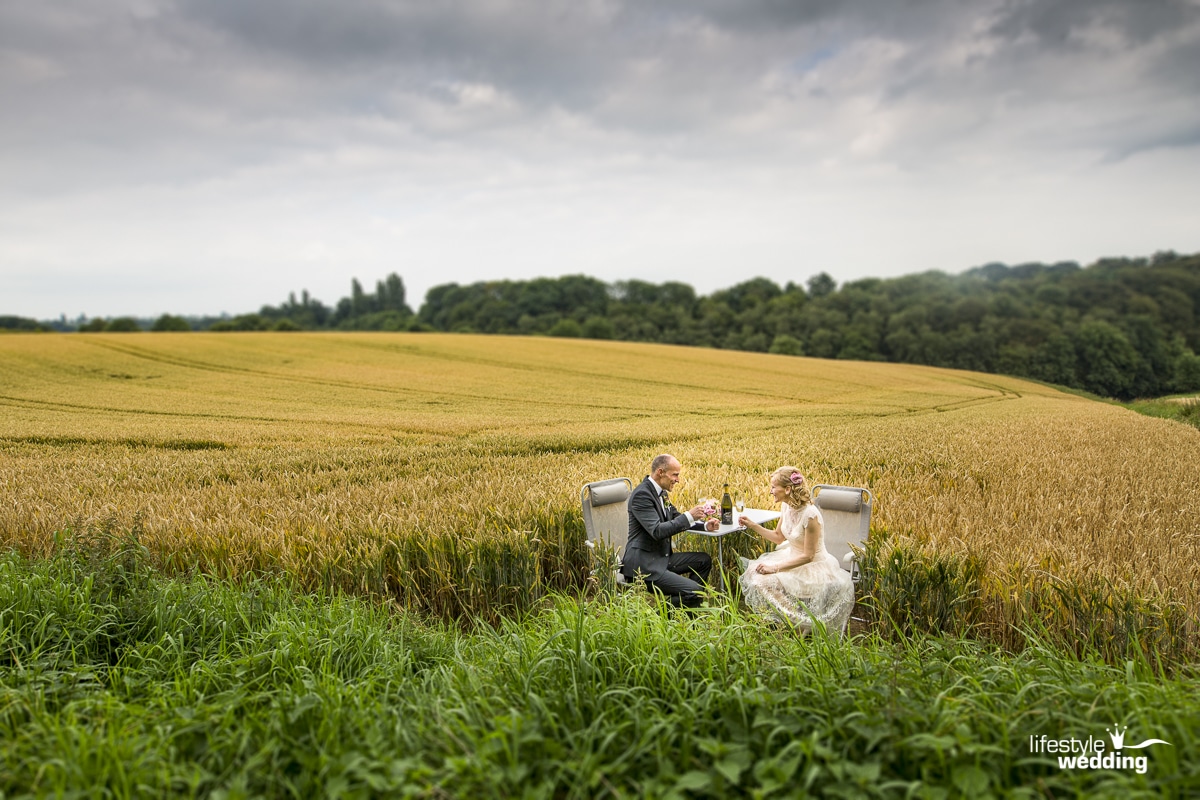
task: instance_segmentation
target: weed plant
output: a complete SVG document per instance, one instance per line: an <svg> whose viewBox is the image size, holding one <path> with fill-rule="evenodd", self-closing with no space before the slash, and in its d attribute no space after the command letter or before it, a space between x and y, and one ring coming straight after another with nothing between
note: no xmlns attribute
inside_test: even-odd
<svg viewBox="0 0 1200 800"><path fill-rule="evenodd" d="M1189 797L1200 791L1200 765L1191 757L1200 741L1200 695L1194 675L1163 676L1151 659L1133 658L1114 668L1088 650L1064 651L1031 636L1017 656L972 640L950 637L798 637L719 602L695 615L673 613L636 590L586 600L551 594L536 610L489 625L455 627L339 592L305 593L285 577L265 576L236 581L163 576L150 568L136 540L66 546L50 559L30 560L10 552L0 562L0 795L76 797L864 797ZM1030 752L1030 737L1099 737L1115 724L1129 727L1129 742L1154 737L1171 743L1149 748L1147 771L1060 769L1055 756Z"/></svg>

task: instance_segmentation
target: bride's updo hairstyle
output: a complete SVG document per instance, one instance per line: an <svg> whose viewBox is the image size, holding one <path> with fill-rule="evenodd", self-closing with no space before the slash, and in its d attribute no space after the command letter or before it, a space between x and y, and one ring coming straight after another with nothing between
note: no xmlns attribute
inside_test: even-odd
<svg viewBox="0 0 1200 800"><path fill-rule="evenodd" d="M812 501L811 492L807 480L797 468L790 466L782 466L774 471L771 476L771 484L784 489L787 494L786 502L795 509L802 509Z"/></svg>

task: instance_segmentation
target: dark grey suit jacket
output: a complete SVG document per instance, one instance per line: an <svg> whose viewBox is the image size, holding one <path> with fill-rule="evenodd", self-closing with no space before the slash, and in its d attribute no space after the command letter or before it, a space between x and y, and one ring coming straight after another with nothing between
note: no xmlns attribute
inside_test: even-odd
<svg viewBox="0 0 1200 800"><path fill-rule="evenodd" d="M662 489L647 476L631 492L628 502L629 530L621 571L627 577L631 577L639 570L646 576L652 579L668 571L668 563L671 552L671 537L691 528L703 531L703 523L689 524L688 517L672 507L668 508L665 515L660 509L657 497Z"/></svg>

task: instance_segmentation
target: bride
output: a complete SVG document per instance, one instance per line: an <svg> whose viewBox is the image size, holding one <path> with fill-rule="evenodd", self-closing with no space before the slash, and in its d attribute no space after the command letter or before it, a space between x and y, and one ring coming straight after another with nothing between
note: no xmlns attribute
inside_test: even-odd
<svg viewBox="0 0 1200 800"><path fill-rule="evenodd" d="M782 514L777 530L770 530L744 516L738 518L741 524L777 545L775 550L745 564L745 571L739 581L744 598L752 609L787 622L806 632L811 630L814 619L822 621L828 631L841 633L854 606L854 591L850 576L825 549L821 512L812 501L810 489L803 475L795 467L785 466L773 471L770 480L771 495L782 507Z"/></svg>

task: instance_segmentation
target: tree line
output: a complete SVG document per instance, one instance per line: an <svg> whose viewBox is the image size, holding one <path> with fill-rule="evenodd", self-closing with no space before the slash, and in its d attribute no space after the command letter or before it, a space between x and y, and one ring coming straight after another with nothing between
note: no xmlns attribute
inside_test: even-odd
<svg viewBox="0 0 1200 800"><path fill-rule="evenodd" d="M303 289L299 298L292 291L286 301L277 306L264 305L257 313L240 315L230 319L220 319L210 322L204 329L216 331L295 330L374 330L395 331L416 329L414 312L406 301L406 290L402 279L397 273L390 273L385 280L377 281L374 293L366 293L358 279L352 279L350 296L341 298L333 307L326 306Z"/></svg>
<svg viewBox="0 0 1200 800"><path fill-rule="evenodd" d="M418 312L406 305L403 280L393 272L369 293L354 279L349 295L330 308L304 292L277 306L263 306L258 313L197 324L165 314L152 326L159 329L260 330L402 330L562 336L665 343L815 357L913 363L1027 377L1123 400L1200 390L1200 254L1185 256L1166 251L1149 258L1105 259L1084 268L1074 262L1014 265L990 264L956 275L933 271L887 279L871 278L838 284L825 272L786 286L760 276L702 297L687 283L632 280L608 283L586 276L441 284L430 289Z"/></svg>
<svg viewBox="0 0 1200 800"><path fill-rule="evenodd" d="M826 272L811 277L803 286L758 277L703 297L681 282L656 284L635 280L608 284L586 277L450 284L431 288L416 319L432 330L584 337L657 342L829 358L886 361L966 369L1031 378L1121 399L1200 390L1200 254L1187 257L1162 252L1149 259L1105 259L1084 269L1075 263L982 266L957 276L933 271L890 279L869 278L838 285Z"/></svg>

